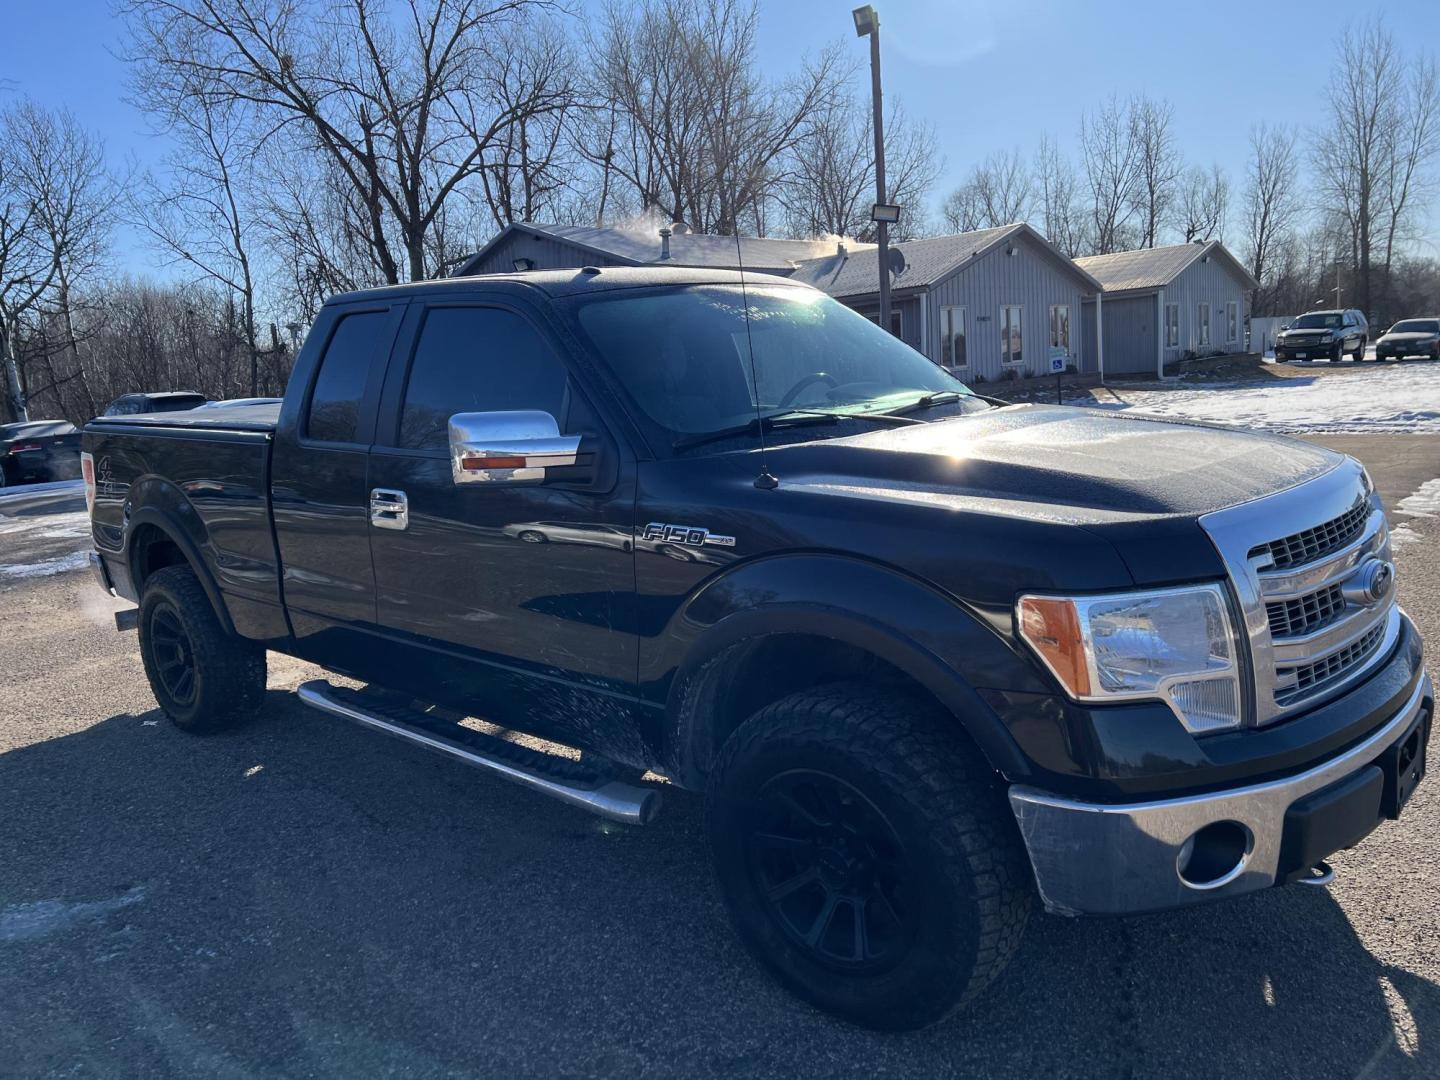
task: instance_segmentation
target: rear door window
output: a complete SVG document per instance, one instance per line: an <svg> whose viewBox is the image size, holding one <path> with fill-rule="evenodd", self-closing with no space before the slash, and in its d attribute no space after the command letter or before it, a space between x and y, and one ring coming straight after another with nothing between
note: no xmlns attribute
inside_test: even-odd
<svg viewBox="0 0 1440 1080"><path fill-rule="evenodd" d="M383 332L390 318L387 311L367 311L346 315L341 319L332 335L322 360L311 398L306 423L306 434L310 439L324 442L351 443L358 441L360 407L371 374L377 345L388 338Z"/></svg>

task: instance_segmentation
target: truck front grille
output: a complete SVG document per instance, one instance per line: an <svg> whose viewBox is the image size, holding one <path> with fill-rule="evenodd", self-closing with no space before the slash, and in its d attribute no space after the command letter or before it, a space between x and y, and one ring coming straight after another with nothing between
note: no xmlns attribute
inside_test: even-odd
<svg viewBox="0 0 1440 1080"><path fill-rule="evenodd" d="M1365 662L1380 644L1385 627L1379 623L1366 631L1361 638L1314 662L1289 669L1281 669L1280 674L1294 679L1293 689L1276 691L1276 701L1281 704L1306 699L1324 691L1329 686L1342 683L1348 673Z"/></svg>
<svg viewBox="0 0 1440 1080"><path fill-rule="evenodd" d="M1349 583L1369 562L1391 558L1384 514L1366 491L1360 467L1353 460L1308 483L1270 497L1207 515L1200 520L1224 559L1241 606L1255 680L1254 723L1266 725L1336 694L1365 676L1399 634L1400 618L1392 589L1374 604L1346 600Z"/></svg>
<svg viewBox="0 0 1440 1080"><path fill-rule="evenodd" d="M1340 585L1331 585L1301 598L1268 603L1266 607L1270 632L1273 639L1300 637L1318 630L1340 618L1345 610L1345 602Z"/></svg>
<svg viewBox="0 0 1440 1080"><path fill-rule="evenodd" d="M1286 569L1312 562L1343 547L1357 536L1365 524L1370 505L1363 498L1343 514L1322 524L1276 540L1257 545L1250 552L1251 557L1269 554L1276 569Z"/></svg>

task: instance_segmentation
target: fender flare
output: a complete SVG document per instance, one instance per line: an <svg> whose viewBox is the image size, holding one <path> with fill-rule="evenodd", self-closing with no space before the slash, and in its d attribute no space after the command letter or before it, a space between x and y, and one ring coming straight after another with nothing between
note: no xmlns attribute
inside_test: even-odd
<svg viewBox="0 0 1440 1080"><path fill-rule="evenodd" d="M995 769L1011 779L1028 775L1032 769L1007 727L976 690L993 684L1048 692L1038 673L977 614L931 586L893 568L846 555L798 554L767 557L743 564L710 581L677 612L658 640L676 643L666 705L673 755L685 757L705 722L686 692L704 670L741 645L777 635L802 634L830 639L874 655L914 680L950 711Z"/></svg>
<svg viewBox="0 0 1440 1080"><path fill-rule="evenodd" d="M229 610L202 553L209 541L198 515L183 496L166 485L159 485L167 494L180 499L196 523L195 530L201 534L198 540L183 526L180 514L151 503L134 511L127 518L124 541L124 556L138 597L140 576L136 560L137 552L131 541L136 530L143 526L151 526L157 529L178 548L195 574L224 630L230 635L236 632Z"/></svg>

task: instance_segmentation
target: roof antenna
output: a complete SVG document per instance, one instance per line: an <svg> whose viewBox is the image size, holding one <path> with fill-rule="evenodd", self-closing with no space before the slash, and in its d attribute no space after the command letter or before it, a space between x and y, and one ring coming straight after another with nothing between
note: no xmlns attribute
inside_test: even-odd
<svg viewBox="0 0 1440 1080"><path fill-rule="evenodd" d="M746 339L752 383L752 389L756 413L756 423L760 454L760 471L754 482L755 487L762 490L773 490L779 486L779 480L768 470L764 420L761 410L760 398L751 331L751 325L740 238L737 224L735 239L745 321Z"/></svg>

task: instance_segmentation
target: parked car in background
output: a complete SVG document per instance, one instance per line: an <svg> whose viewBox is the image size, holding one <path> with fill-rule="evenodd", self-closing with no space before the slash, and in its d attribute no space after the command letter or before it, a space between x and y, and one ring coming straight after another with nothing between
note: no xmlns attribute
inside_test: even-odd
<svg viewBox="0 0 1440 1080"><path fill-rule="evenodd" d="M207 402L199 408L214 409L250 407L281 404L283 399L276 397L251 397L245 398L225 399Z"/></svg>
<svg viewBox="0 0 1440 1080"><path fill-rule="evenodd" d="M81 435L77 428L65 421L48 420L0 425L0 488L32 481L48 481L79 478L80 474L80 453Z"/></svg>
<svg viewBox="0 0 1440 1080"><path fill-rule="evenodd" d="M120 416L159 412L187 411L206 405L208 400L205 395L193 392L170 391L168 392L136 393L123 395L111 402L102 415L107 416Z"/></svg>
<svg viewBox="0 0 1440 1080"><path fill-rule="evenodd" d="M1376 343L1376 360L1399 359L1408 356L1425 356L1440 361L1440 317L1401 320L1393 325Z"/></svg>
<svg viewBox="0 0 1440 1080"><path fill-rule="evenodd" d="M1275 357L1277 361L1327 359L1340 362L1347 353L1355 360L1363 360L1368 341L1368 321L1363 313L1355 309L1311 311L1300 316L1276 336Z"/></svg>

